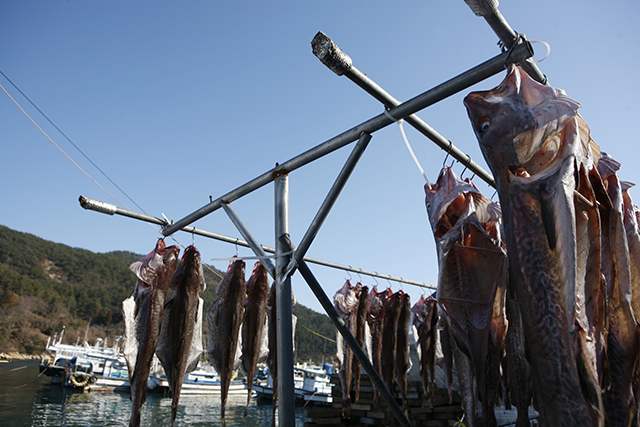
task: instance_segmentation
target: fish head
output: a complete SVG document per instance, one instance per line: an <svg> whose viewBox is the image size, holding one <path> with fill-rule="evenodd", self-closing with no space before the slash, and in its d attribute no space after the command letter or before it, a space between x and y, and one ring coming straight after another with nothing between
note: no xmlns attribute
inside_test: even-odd
<svg viewBox="0 0 640 427"><path fill-rule="evenodd" d="M334 305L337 311L342 315L348 315L358 308L360 294L362 290L362 285L358 286L352 286L349 279L345 283L334 295Z"/></svg>
<svg viewBox="0 0 640 427"><path fill-rule="evenodd" d="M494 174L500 176L508 173L528 177L545 170L556 159L561 148L561 140L554 137L576 116L580 104L567 96L563 90L543 85L534 80L517 65L510 65L507 76L500 85L491 90L470 93L464 100L468 115L486 161Z"/></svg>
<svg viewBox="0 0 640 427"><path fill-rule="evenodd" d="M259 278L268 282L268 271L267 269L262 262L258 261L254 264L254 265L252 273L252 276L255 276Z"/></svg>
<svg viewBox="0 0 640 427"><path fill-rule="evenodd" d="M481 195L475 186L468 181L461 180L450 167L444 167L441 171L435 184L426 184L424 188L425 190L425 201L430 222L436 239L440 238L454 226L460 218L467 216L475 203L474 199Z"/></svg>
<svg viewBox="0 0 640 427"><path fill-rule="evenodd" d="M245 287L245 263L243 260L234 258L230 262L227 271L225 275L216 288L216 292L219 297L223 297L233 288L237 286Z"/></svg>
<svg viewBox="0 0 640 427"><path fill-rule="evenodd" d="M163 286L166 284L167 289L171 282L171 278L176 270L180 249L174 245L167 247L164 239L158 239L154 250L140 260L133 263L129 267L131 271L135 273L141 283L149 287L155 287L159 284Z"/></svg>
<svg viewBox="0 0 640 427"><path fill-rule="evenodd" d="M257 300L262 300L268 297L269 291L269 281L268 272L265 266L258 260L254 265L250 279L246 282L247 294L247 300L245 300L245 305L248 305L250 299Z"/></svg>
<svg viewBox="0 0 640 427"><path fill-rule="evenodd" d="M171 287L175 289L181 284L190 288L197 292L201 292L206 289L206 285L204 277L203 268L201 261L201 255L195 246L191 245L185 249L181 261L176 270L173 278Z"/></svg>
<svg viewBox="0 0 640 427"><path fill-rule="evenodd" d="M378 292L376 284L372 289L369 294L369 302L368 315L373 318L378 317L387 299L393 294L392 289L388 288L380 292Z"/></svg>

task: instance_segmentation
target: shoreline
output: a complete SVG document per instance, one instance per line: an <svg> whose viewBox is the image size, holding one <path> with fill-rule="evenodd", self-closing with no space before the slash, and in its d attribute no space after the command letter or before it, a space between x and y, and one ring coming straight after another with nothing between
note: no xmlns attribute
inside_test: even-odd
<svg viewBox="0 0 640 427"><path fill-rule="evenodd" d="M1 352L0 355L0 360L5 360L9 361L16 360L41 360L43 355L36 355L24 354L16 352Z"/></svg>

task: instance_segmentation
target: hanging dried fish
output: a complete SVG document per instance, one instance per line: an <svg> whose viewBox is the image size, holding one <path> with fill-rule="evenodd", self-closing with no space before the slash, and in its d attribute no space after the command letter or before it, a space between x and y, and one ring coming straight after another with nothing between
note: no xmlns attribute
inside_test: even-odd
<svg viewBox="0 0 640 427"><path fill-rule="evenodd" d="M128 366L132 405L130 421L130 427L136 427L140 425L141 406L146 402L147 382L160 331L165 298L178 262L179 248L175 246L166 247L164 239L159 239L153 251L138 261L131 264L130 268L138 278L133 294L123 302L123 315L125 323L124 344L124 355Z"/></svg>

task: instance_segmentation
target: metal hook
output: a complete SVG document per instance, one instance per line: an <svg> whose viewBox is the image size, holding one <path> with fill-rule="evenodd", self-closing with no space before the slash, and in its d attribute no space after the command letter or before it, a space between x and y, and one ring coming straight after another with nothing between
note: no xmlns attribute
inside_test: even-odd
<svg viewBox="0 0 640 427"><path fill-rule="evenodd" d="M526 41L525 35L521 33L517 33L515 38L511 46L508 50L508 52L505 58L504 64L504 68L508 68L507 64L510 57L512 53L516 46L522 42ZM518 65L524 61L524 59L518 64Z"/></svg>
<svg viewBox="0 0 640 427"><path fill-rule="evenodd" d="M446 155L443 161L442 167L443 169L446 165L446 162L450 154L447 150L447 152Z"/></svg>

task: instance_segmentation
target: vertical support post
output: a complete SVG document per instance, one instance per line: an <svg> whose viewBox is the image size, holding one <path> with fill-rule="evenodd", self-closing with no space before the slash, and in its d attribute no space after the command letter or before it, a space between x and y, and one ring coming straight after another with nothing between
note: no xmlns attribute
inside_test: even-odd
<svg viewBox="0 0 640 427"><path fill-rule="evenodd" d="M290 259L290 255L282 256L287 251L280 241L281 236L288 236L289 230L289 193L288 174L282 174L275 179L275 201L276 275L277 348L278 355L277 359L278 391L278 414L280 427L295 427L295 398L293 372L294 361L293 356L292 321L292 299L291 280L285 271Z"/></svg>

